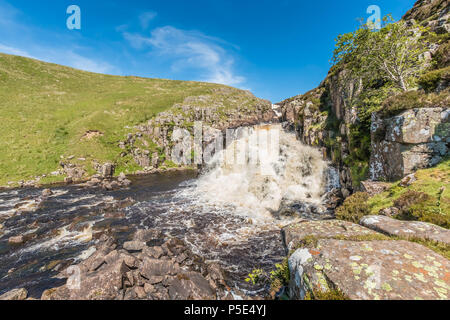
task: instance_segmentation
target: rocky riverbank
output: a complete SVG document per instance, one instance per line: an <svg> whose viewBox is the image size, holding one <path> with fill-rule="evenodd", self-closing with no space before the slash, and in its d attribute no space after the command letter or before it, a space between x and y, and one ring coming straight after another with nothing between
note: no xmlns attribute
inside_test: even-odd
<svg viewBox="0 0 450 320"><path fill-rule="evenodd" d="M96 246L90 248L90 255L84 261L61 272L57 277L68 279L66 285L44 291L41 300L210 300L217 300L252 299L235 289L228 287L225 281L225 274L219 264L212 262L206 262L205 259L193 253L183 241L174 238L165 239L161 232L153 230L138 230L134 235L133 239L124 243L120 248L114 239L105 235L100 238ZM27 289L15 289L0 296L0 300L27 300Z"/></svg>

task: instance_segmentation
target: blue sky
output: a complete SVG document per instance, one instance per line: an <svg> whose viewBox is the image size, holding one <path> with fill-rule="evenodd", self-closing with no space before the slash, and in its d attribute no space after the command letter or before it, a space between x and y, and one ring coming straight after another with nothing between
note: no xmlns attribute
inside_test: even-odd
<svg viewBox="0 0 450 320"><path fill-rule="evenodd" d="M251 90L256 96L276 102L315 88L325 77L329 68L335 38L338 34L353 31L359 23L358 18L367 18L366 8L371 5L379 5L382 15L392 13L397 20L414 4L415 0L344 0L340 1L266 0L105 0L90 1L86 0L0 0L0 52L22 55L94 72L122 75L135 75L144 77L215 82ZM81 30L70 30L66 27L67 7L74 4L81 8Z"/></svg>

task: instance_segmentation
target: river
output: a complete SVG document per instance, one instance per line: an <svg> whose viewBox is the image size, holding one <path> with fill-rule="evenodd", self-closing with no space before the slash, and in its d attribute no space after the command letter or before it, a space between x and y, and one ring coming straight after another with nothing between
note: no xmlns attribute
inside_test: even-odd
<svg viewBox="0 0 450 320"><path fill-rule="evenodd" d="M228 285L252 295L258 295L263 288L253 287L244 280L255 267L269 271L286 256L280 232L281 227L295 220L320 218L327 211L322 204L327 191L336 186L334 174L317 150L303 145L296 139L294 134L285 132L278 126L257 127L228 146L222 154L218 153L199 177L194 171L181 171L141 176L130 177L133 183L129 188L115 191L106 191L99 188L87 188L74 185L53 187L51 196L42 197L42 189L15 189L0 192L0 294L15 288L27 288L31 297L39 298L43 290L64 284L65 280L54 277L63 269L84 259L97 239L104 233L113 235L120 243L129 239L136 229L159 229L167 236L177 237L188 243L193 251L207 259L219 262L226 272ZM266 160L264 165L248 156L244 162L231 163L223 161L234 147L248 143L254 134L268 132L278 135L277 144L270 145L270 149L276 153L263 155ZM24 236L25 242L19 245L9 244L8 238L19 235Z"/></svg>

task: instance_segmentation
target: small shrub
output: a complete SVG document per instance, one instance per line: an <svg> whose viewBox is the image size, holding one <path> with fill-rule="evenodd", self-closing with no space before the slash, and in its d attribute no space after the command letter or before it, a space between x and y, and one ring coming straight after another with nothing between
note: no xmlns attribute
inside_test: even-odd
<svg viewBox="0 0 450 320"><path fill-rule="evenodd" d="M416 91L410 91L394 96L388 98L383 102L381 112L382 117L388 117L393 116L405 110L416 108L423 108L425 105L422 99L423 93Z"/></svg>
<svg viewBox="0 0 450 320"><path fill-rule="evenodd" d="M442 44L434 55L434 59L436 62L436 67L441 68L448 67L450 64L450 41L449 41L444 44Z"/></svg>
<svg viewBox="0 0 450 320"><path fill-rule="evenodd" d="M433 92L428 94L426 94L423 90L406 92L389 98L384 101L381 109L379 113L381 117L386 118L394 116L406 110L418 108L437 107L447 107L449 102L450 93L450 89L448 88L438 93Z"/></svg>
<svg viewBox="0 0 450 320"><path fill-rule="evenodd" d="M394 206L400 209L400 211L396 218L407 220L410 220L428 222L446 228L450 228L450 215L446 214L441 208L439 200L425 193L409 190L394 202Z"/></svg>
<svg viewBox="0 0 450 320"><path fill-rule="evenodd" d="M445 68L431 71L421 76L418 81L418 84L428 93L432 92L436 90L440 82L443 81L448 84L449 81L450 83L450 67Z"/></svg>
<svg viewBox="0 0 450 320"><path fill-rule="evenodd" d="M254 285L256 285L259 283L266 280L267 276L263 269L255 269L247 276L249 277L244 280Z"/></svg>
<svg viewBox="0 0 450 320"><path fill-rule="evenodd" d="M316 290L311 291L313 292L308 292L305 297L305 300L324 300L328 301L335 300L349 300L349 299L341 290L337 289L333 289L331 290L326 291Z"/></svg>
<svg viewBox="0 0 450 320"><path fill-rule="evenodd" d="M288 263L288 258L285 258L283 262L275 265L275 270L274 270L270 272L270 276L271 288L275 290L279 290L280 288L284 286L288 286L290 279L290 273Z"/></svg>
<svg viewBox="0 0 450 320"><path fill-rule="evenodd" d="M339 219L348 221L358 223L363 216L370 214L370 210L367 202L369 198L368 193L362 192L357 192L351 196L346 199L343 205L336 210L336 217Z"/></svg>
<svg viewBox="0 0 450 320"><path fill-rule="evenodd" d="M409 216L411 212L411 208L412 206L423 202L429 200L430 197L425 193L411 190L409 190L404 194L394 201L394 206L398 208L401 211L398 213L405 216Z"/></svg>

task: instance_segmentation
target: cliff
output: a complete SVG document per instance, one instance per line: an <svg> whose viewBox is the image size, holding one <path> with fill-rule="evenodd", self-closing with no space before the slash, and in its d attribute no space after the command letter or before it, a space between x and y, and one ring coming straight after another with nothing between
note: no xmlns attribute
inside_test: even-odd
<svg viewBox="0 0 450 320"><path fill-rule="evenodd" d="M282 120L288 128L295 130L300 140L307 144L322 148L325 157L331 161L340 171L340 180L344 197L355 191L362 190L360 182L367 179L395 181L418 169L425 168L435 165L444 159L448 153L450 139L449 120L449 67L448 50L449 42L448 1L436 0L432 1L418 1L404 18L408 24L413 18L423 26L430 28L422 34L426 42L426 49L423 55L427 62L426 67L415 80L415 86L407 92L394 91L385 79L376 79L364 84L362 79L353 75L349 70L346 63L338 63L331 68L327 76L318 88L278 103L282 112Z"/></svg>

